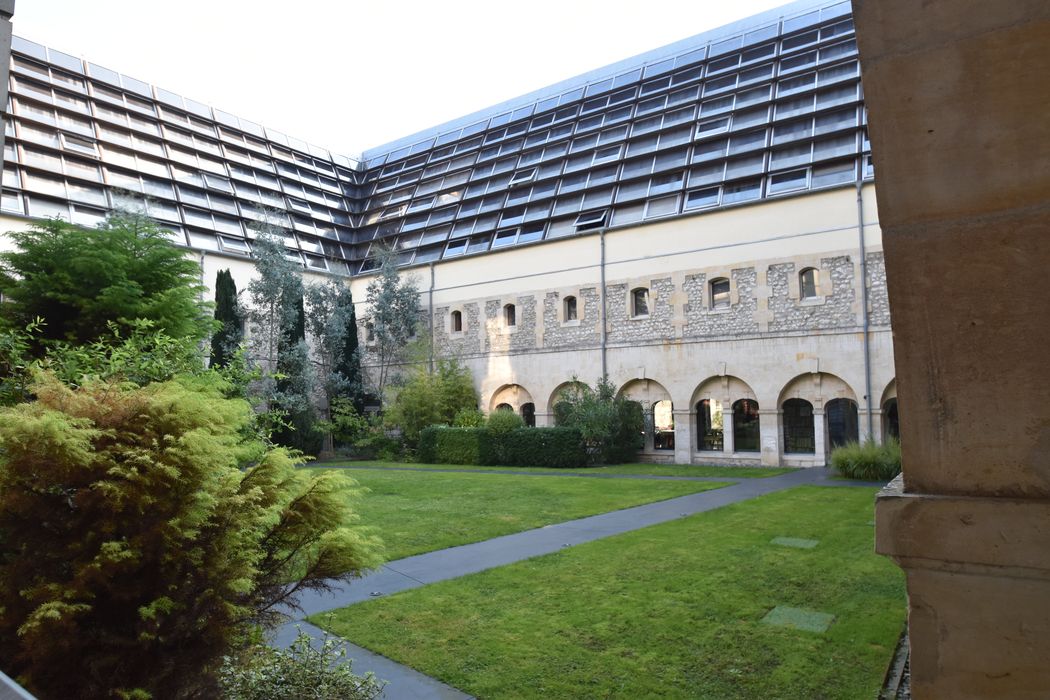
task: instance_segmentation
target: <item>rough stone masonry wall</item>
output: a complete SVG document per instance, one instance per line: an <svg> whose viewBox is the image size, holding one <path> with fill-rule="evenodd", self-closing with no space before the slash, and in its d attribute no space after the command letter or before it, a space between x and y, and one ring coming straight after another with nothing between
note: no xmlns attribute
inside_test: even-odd
<svg viewBox="0 0 1050 700"><path fill-rule="evenodd" d="M481 330L480 309L478 303L465 303L461 307L463 332L459 333L453 333L449 332L450 325L447 318L453 309L448 306L436 307L434 311L434 337L435 345L443 354L451 356L462 356L475 354L479 351Z"/></svg>
<svg viewBox="0 0 1050 700"><path fill-rule="evenodd" d="M627 284L607 285L607 317L609 329L608 338L609 343L627 343L632 342L675 339L675 331L672 322L674 311L672 300L674 285L670 277L650 280L649 286L649 314L643 317L631 318L631 303Z"/></svg>
<svg viewBox="0 0 1050 700"><path fill-rule="evenodd" d="M767 274L767 284L771 290L768 305L773 316L769 324L769 331L791 331L814 330L848 327L857 325L857 316L853 309L855 299L854 278L854 268L850 255L822 259L820 265L820 275L831 279L832 293L823 298L823 302L803 301L793 296L790 281L799 272L794 262L770 265Z"/></svg>
<svg viewBox="0 0 1050 700"><path fill-rule="evenodd" d="M521 296L508 300L488 300L485 305L485 317L486 323L485 352L501 352L534 349L536 345L536 300L534 296ZM503 318L503 308L506 303L514 303L516 307L515 319L516 323L513 328L506 328Z"/></svg>
<svg viewBox="0 0 1050 700"><path fill-rule="evenodd" d="M870 252L866 256L869 314L869 322L873 325L883 325L888 326L890 322L890 312L888 298L884 255L880 252Z"/></svg>
<svg viewBox="0 0 1050 700"><path fill-rule="evenodd" d="M560 316L562 295L557 291L548 292L544 298L543 319L544 323L543 342L544 346L550 348L575 347L584 347L597 345L600 341L600 298L596 288L579 289L577 296L578 322L561 323Z"/></svg>
<svg viewBox="0 0 1050 700"><path fill-rule="evenodd" d="M731 279L737 302L732 304L729 309L714 310L710 308L710 293L707 287L707 275L703 273L686 276L683 285L687 298L684 308L686 320L683 335L687 337L722 336L757 333L759 329L758 323L753 318L758 305L755 296L755 288L757 284L757 271L753 268L739 268L732 270Z"/></svg>

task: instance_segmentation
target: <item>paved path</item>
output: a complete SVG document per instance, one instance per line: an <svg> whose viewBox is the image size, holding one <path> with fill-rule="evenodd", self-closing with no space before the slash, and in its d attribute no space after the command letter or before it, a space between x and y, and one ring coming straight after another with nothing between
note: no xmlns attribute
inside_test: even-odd
<svg viewBox="0 0 1050 700"><path fill-rule="evenodd" d="M564 548L688 516L800 485L849 486L880 486L884 485L831 479L830 470L811 468L772 477L745 479L726 487L578 519L474 543L404 558L384 565L378 570L330 593L308 592L300 598L304 616L313 615L432 583L459 577L557 551ZM465 694L403 665L351 644L349 653L355 672L373 671L378 677L391 682L383 696L387 700L414 700L418 698L469 698ZM325 634L308 623L292 621L279 628L272 645L286 647L295 637L295 626L299 625L317 639ZM546 473L535 476L561 476Z"/></svg>

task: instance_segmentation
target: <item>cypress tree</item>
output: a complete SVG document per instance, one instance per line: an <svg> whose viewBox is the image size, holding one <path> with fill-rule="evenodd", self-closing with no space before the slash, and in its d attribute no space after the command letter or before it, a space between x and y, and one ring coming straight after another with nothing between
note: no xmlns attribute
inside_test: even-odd
<svg viewBox="0 0 1050 700"><path fill-rule="evenodd" d="M360 364L358 331L355 312L352 297L349 298L349 317L347 321L342 350L336 362L335 371L341 375L345 381L347 389L345 397L351 400L356 411L361 415L364 411L364 395Z"/></svg>
<svg viewBox="0 0 1050 700"><path fill-rule="evenodd" d="M215 290L215 308L214 317L221 325L212 337L210 363L211 367L226 367L243 337L242 320L237 301L237 289L229 269L217 272Z"/></svg>

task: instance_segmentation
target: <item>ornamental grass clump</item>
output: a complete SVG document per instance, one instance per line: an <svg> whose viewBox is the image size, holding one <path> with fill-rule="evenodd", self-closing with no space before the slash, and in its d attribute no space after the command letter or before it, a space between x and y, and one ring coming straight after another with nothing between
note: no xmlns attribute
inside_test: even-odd
<svg viewBox="0 0 1050 700"><path fill-rule="evenodd" d="M852 442L832 450L831 463L833 468L846 478L859 480L889 482L901 472L901 455L900 444L896 439L890 438L880 445L869 439L862 443Z"/></svg>

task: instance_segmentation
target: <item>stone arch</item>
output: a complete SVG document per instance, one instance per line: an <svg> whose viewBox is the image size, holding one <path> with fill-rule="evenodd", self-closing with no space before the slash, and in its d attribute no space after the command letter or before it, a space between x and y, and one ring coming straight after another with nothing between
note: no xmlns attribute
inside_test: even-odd
<svg viewBox="0 0 1050 700"><path fill-rule="evenodd" d="M897 398L897 391L896 378L891 379L882 393L879 405L880 407L885 405L887 401Z"/></svg>
<svg viewBox="0 0 1050 700"><path fill-rule="evenodd" d="M618 395L641 404L646 420L646 430L644 451L653 455L665 452L671 452L675 449L674 440L675 433L674 426L673 403L671 394L659 381L647 379L632 379L621 385Z"/></svg>
<svg viewBox="0 0 1050 700"><path fill-rule="evenodd" d="M749 384L738 377L731 375L717 375L705 379L694 389L689 405L693 449L702 452L737 452L737 442L746 446L746 451L757 451L757 422L749 428L746 435L737 440L737 426L733 416L734 410L741 401L749 401L758 406L758 398Z"/></svg>
<svg viewBox="0 0 1050 700"><path fill-rule="evenodd" d="M856 393L850 385L839 376L825 372L814 372L798 375L786 384L778 397L777 408L780 412L779 428L781 449L786 456L798 455L807 464L823 465L830 446L825 408L829 402L836 400L851 403L855 411L859 404Z"/></svg>
<svg viewBox="0 0 1050 700"><path fill-rule="evenodd" d="M799 375L787 383L781 391L777 403L778 407L782 406L785 401L792 398L804 399L810 402L815 408L822 409L825 402L838 398L849 399L859 404L856 394L850 385L838 376L827 372L813 372Z"/></svg>
<svg viewBox="0 0 1050 700"><path fill-rule="evenodd" d="M895 377L888 384L882 394L878 409L881 415L881 436L884 441L890 438L899 440L900 436L899 415L899 405L897 395L897 387Z"/></svg>
<svg viewBox="0 0 1050 700"><path fill-rule="evenodd" d="M494 392L488 404L490 412L496 410L496 407L502 404L508 404L516 413L520 413L521 405L528 403L534 403L532 396L524 387L518 384L507 384L502 386Z"/></svg>
<svg viewBox="0 0 1050 700"><path fill-rule="evenodd" d="M555 406L561 398L563 393L575 386L588 387L587 383L577 380L569 380L562 383L555 387L551 393L547 402L547 411L551 416L555 416Z"/></svg>

